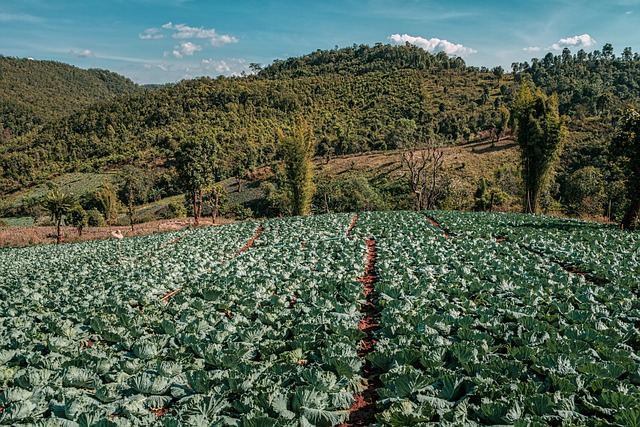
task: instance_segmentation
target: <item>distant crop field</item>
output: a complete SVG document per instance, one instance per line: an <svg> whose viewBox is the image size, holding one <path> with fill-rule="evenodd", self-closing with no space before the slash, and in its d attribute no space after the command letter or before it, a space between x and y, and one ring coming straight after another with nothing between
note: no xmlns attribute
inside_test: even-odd
<svg viewBox="0 0 640 427"><path fill-rule="evenodd" d="M640 426L640 235L600 224L538 216L430 211L424 212L392 211L285 218L182 230L128 238L0 250L0 424L56 426L438 426Z"/></svg>
<svg viewBox="0 0 640 427"><path fill-rule="evenodd" d="M57 186L62 190L70 194L81 195L87 192L95 191L103 185L107 183L111 183L119 177L114 173L81 173L77 172L73 173L64 174L52 180L51 183ZM42 184L29 189L7 197L7 201L16 206L20 204L23 197L32 197L38 199L43 197L50 189L47 185Z"/></svg>
<svg viewBox="0 0 640 427"><path fill-rule="evenodd" d="M18 227L22 227L29 226L33 225L34 221L32 217L21 217L17 218L11 217L9 218L0 218L0 224L6 225L7 226Z"/></svg>

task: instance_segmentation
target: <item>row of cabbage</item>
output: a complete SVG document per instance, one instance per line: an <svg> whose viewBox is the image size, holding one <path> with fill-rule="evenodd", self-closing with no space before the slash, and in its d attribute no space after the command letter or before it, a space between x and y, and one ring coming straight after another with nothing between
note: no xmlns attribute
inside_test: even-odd
<svg viewBox="0 0 640 427"><path fill-rule="evenodd" d="M2 252L2 271L10 274L0 276L0 292L8 297L0 301L0 376L0 424L69 426L136 425L283 425L337 425L344 421L361 382L362 361L357 355L362 288L357 279L364 269L367 246L360 240L342 238L290 244L238 252L256 232L257 222L121 240L122 265L114 241L31 248ZM181 290L166 301L161 298L169 290ZM346 233L348 223L336 235Z"/></svg>
<svg viewBox="0 0 640 427"><path fill-rule="evenodd" d="M640 275L640 233L623 231L611 225L538 215L538 216L509 213L477 213L446 211L430 211L425 213L437 221L448 232L461 236L504 238L549 257L554 261L588 274L601 281L613 281L637 288Z"/></svg>
<svg viewBox="0 0 640 427"><path fill-rule="evenodd" d="M253 244L257 247L266 246L276 246L294 243L304 244L304 242L331 239L338 239L346 235L351 223L354 218L354 214L350 213L340 213L329 215L319 215L303 217L287 217L272 219L263 223L263 229L258 240Z"/></svg>
<svg viewBox="0 0 640 427"><path fill-rule="evenodd" d="M363 212L358 215L358 219L351 234L353 237L365 239L372 238L377 240L382 239L390 239L397 240L401 243L406 241L410 241L417 238L422 239L425 235L433 235L441 238L445 236L442 231L431 223L423 213L412 211L376 211L374 212Z"/></svg>
<svg viewBox="0 0 640 427"><path fill-rule="evenodd" d="M380 424L394 426L417 425L490 425L545 426L550 425L621 426L640 425L640 382L639 361L640 331L636 328L640 317L640 302L632 289L616 282L598 286L513 243L471 237L460 239L444 239L436 232L421 226L423 234L416 233L417 223L399 225L392 238L377 238L377 289L381 313L376 348L367 358L380 370L384 387L379 390ZM388 226L381 221L380 230L368 229L365 234L384 236ZM402 240L398 235L412 236Z"/></svg>

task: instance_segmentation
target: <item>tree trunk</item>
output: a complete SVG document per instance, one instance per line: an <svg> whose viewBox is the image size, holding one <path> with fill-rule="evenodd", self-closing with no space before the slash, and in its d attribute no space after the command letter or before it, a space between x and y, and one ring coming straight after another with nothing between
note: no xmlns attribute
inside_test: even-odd
<svg viewBox="0 0 640 427"><path fill-rule="evenodd" d="M197 190L193 190L192 193L192 201L194 220L194 226L197 227L199 226L199 219L197 213Z"/></svg>
<svg viewBox="0 0 640 427"><path fill-rule="evenodd" d="M63 236L62 233L61 225L62 221L62 217L61 215L58 219L57 224L57 243L58 245L62 243Z"/></svg>
<svg viewBox="0 0 640 427"><path fill-rule="evenodd" d="M328 203L327 193L325 191L324 196L324 202L326 213L329 214L330 212L329 208Z"/></svg>
<svg viewBox="0 0 640 427"><path fill-rule="evenodd" d="M130 204L128 208L129 208L129 215L131 231L133 232L134 231L135 215L134 208L132 204Z"/></svg>
<svg viewBox="0 0 640 427"><path fill-rule="evenodd" d="M635 197L632 201L622 221L623 228L630 230L636 230L638 222L638 218L640 211L640 188Z"/></svg>
<svg viewBox="0 0 640 427"><path fill-rule="evenodd" d="M128 206L130 222L131 229L132 233L134 230L135 216L134 195L134 189L132 184L130 184L129 187L129 198L128 196L129 201Z"/></svg>
<svg viewBox="0 0 640 427"><path fill-rule="evenodd" d="M193 191L193 203L194 217L195 227L200 227L200 222L202 210L202 189L198 189Z"/></svg>
<svg viewBox="0 0 640 427"><path fill-rule="evenodd" d="M217 194L215 194L215 198L214 205L212 211L212 224L216 224L216 220L218 215L219 209L219 195Z"/></svg>

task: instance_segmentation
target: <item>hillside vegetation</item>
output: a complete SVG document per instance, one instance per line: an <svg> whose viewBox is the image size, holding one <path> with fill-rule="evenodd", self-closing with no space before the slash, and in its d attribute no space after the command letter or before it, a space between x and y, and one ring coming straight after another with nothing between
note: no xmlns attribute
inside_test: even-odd
<svg viewBox="0 0 640 427"><path fill-rule="evenodd" d="M540 197L543 211L580 215L619 217L628 205L627 176L608 150L622 112L639 103L640 57L627 48L617 57L611 44L591 53L563 51L560 55L547 54L544 58L513 64L511 74L498 67L490 69L466 66L463 60L442 54L433 55L413 46L355 45L344 49L320 50L301 57L279 60L261 69L255 75L233 78L201 78L104 101L47 122L20 137L3 140L0 158L0 193L7 194L41 183L57 175L70 172L99 173L132 164L144 172L155 197L176 195L183 191L175 170L176 153L193 141L206 141L215 160L214 182L230 178L254 180L259 174L267 181L274 177L258 173L267 165L276 174L281 138L301 119L313 129L316 154L329 162L335 157L374 151L396 150L412 142L445 145L499 141L515 127L512 103L516 87L523 81L531 82L547 94L557 93L559 109L568 132L552 182ZM474 186L481 193L494 194L496 185L513 200L521 199L518 165L511 159L486 172L482 182L467 182L465 208L474 207ZM373 181L369 174L355 184L360 189L369 184L386 203L373 205L384 207L407 207L406 201L395 196L409 184L401 173L397 182ZM442 207L460 194L448 176L436 204ZM262 210L262 214L283 214L276 209ZM449 170L453 159L446 158ZM460 171L468 166L459 162Z"/></svg>
<svg viewBox="0 0 640 427"><path fill-rule="evenodd" d="M0 55L0 127L4 132L0 141L19 136L46 122L54 121L97 102L123 95L142 91L140 87L127 78L109 71L96 69L84 70L59 62L12 58Z"/></svg>
<svg viewBox="0 0 640 427"><path fill-rule="evenodd" d="M399 118L415 120L421 129L428 129L453 142L477 130L489 128L495 99L501 97L497 78L491 73L466 68L461 60L449 59L446 55L434 56L417 48L381 46L373 48L363 46L336 51L339 56L333 59L331 51L325 60L339 65L335 72L312 55L301 58L299 65L275 64L256 75L243 78L202 78L96 105L57 121L50 122L37 131L11 143L2 161L3 177L0 188L9 191L39 181L53 173L93 170L134 161L151 161L156 158L170 158L184 139L209 137L220 146L220 157L231 163L246 163L245 169L267 163L274 157L277 130L291 126L297 117L304 117L316 132L318 153L344 154L396 147L391 135ZM221 174L234 175L230 165ZM486 91L491 101L481 101ZM277 71L284 66L288 71Z"/></svg>

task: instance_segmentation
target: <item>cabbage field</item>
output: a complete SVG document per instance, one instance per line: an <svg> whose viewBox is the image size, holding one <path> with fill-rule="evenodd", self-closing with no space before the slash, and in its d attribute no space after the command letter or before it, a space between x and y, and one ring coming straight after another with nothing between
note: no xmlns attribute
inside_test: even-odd
<svg viewBox="0 0 640 427"><path fill-rule="evenodd" d="M604 225L566 219L511 214L431 211L423 212L373 212L273 219L128 238L117 240L0 250L0 424L47 426L437 426L640 426L640 235Z"/></svg>

